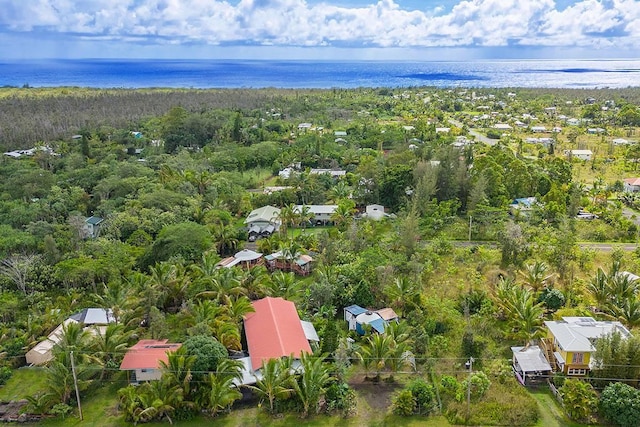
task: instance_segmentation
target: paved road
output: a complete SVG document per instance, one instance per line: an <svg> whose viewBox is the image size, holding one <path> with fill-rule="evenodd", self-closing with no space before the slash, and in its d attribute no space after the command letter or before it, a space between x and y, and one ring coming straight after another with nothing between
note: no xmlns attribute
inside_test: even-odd
<svg viewBox="0 0 640 427"><path fill-rule="evenodd" d="M610 252L618 248L628 251L635 251L639 244L634 243L605 243L585 242L581 242L577 244L581 248L590 248L599 251L606 252ZM459 247L485 246L493 248L497 247L497 242L485 241L451 241L452 244Z"/></svg>
<svg viewBox="0 0 640 427"><path fill-rule="evenodd" d="M633 220L636 225L640 226L640 216L638 213L627 207L623 206L622 211L623 215L627 218Z"/></svg>
<svg viewBox="0 0 640 427"><path fill-rule="evenodd" d="M469 134L473 136L474 136L476 141L484 143L491 146L495 145L498 141L498 140L491 139L480 133L474 130L469 129ZM461 128L465 125L464 124L454 119L449 118L448 121L455 126Z"/></svg>

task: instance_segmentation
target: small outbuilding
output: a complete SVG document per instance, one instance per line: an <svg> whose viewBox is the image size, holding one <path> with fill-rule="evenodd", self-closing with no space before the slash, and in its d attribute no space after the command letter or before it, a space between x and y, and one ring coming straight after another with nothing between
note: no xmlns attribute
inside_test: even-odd
<svg viewBox="0 0 640 427"><path fill-rule="evenodd" d="M512 367L517 378L522 385L527 385L527 379L531 383L540 378L545 378L552 373L552 369L544 354L540 348L537 346L519 347L511 347L512 353Z"/></svg>
<svg viewBox="0 0 640 427"><path fill-rule="evenodd" d="M218 268L230 268L238 265L244 268L250 268L264 263L263 259L262 254L248 249L244 249L239 252L237 252L234 256L226 258L220 261L216 266Z"/></svg>

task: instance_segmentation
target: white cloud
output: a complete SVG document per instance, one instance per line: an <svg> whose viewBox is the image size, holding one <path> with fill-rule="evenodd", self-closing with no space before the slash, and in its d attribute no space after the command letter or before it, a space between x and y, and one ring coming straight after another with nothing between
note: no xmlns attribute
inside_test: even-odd
<svg viewBox="0 0 640 427"><path fill-rule="evenodd" d="M331 0L310 4L303 0L242 0L233 3L222 0L34 0L5 0L6 5L0 11L0 27L12 32L46 31L81 35L84 39L108 36L115 40L145 39L149 42L177 44L184 42L211 44L306 46L422 47L427 46L499 46L518 45L618 47L640 49L640 2L636 0L578 0L570 6L558 11L553 0L462 0L448 11L435 5L431 10L408 10L401 7L393 0L380 0L367 6L349 7L332 4Z"/></svg>

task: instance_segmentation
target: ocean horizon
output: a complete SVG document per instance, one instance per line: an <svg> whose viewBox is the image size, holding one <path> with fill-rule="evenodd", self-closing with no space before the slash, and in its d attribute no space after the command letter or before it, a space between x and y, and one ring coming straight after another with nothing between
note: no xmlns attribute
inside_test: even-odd
<svg viewBox="0 0 640 427"><path fill-rule="evenodd" d="M640 60L619 59L585 60L481 60L459 61L390 61L280 60L142 59L48 59L44 60L0 60L0 86L119 88L306 88L313 89L379 87L397 88L422 86L447 87L481 87L506 88L510 87L571 88L623 88L640 86Z"/></svg>

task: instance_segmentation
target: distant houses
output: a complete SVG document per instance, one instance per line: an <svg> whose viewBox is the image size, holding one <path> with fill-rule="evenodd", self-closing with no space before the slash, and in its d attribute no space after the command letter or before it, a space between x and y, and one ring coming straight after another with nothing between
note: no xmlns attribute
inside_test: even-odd
<svg viewBox="0 0 640 427"><path fill-rule="evenodd" d="M311 220L313 225L326 225L332 222L332 216L337 209L338 205L295 205L294 210L298 215L305 209L311 214L312 218Z"/></svg>
<svg viewBox="0 0 640 427"><path fill-rule="evenodd" d="M636 192L640 192L640 178L625 178L623 182L624 190L625 192L629 192L633 193Z"/></svg>

